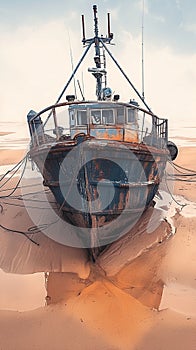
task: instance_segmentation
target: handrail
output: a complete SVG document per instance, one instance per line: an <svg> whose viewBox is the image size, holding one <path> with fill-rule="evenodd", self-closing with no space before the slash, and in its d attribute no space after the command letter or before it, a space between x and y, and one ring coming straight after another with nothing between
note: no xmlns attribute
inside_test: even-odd
<svg viewBox="0 0 196 350"><path fill-rule="evenodd" d="M78 101L64 102L53 104L45 108L36 114L31 120L32 121L42 114L50 110L51 109L65 106L69 105L73 105L88 104L97 103L108 104L108 101L102 101L88 100L86 101ZM156 115L153 113L138 106L137 107L133 104L124 102L119 102L119 101L116 103L113 101L110 102L115 104L113 105L121 105L127 107L134 107L134 108L139 110L160 120L168 120L165 118L161 118Z"/></svg>
<svg viewBox="0 0 196 350"><path fill-rule="evenodd" d="M55 141L61 141L63 136L64 138L68 137L67 134L61 134L60 130L62 126L63 131L65 130L64 125L60 126L59 127L58 120L58 115L56 115L56 109L62 107L66 107L79 105L83 105L88 109L88 105L99 104L108 106L111 108L122 106L127 107L131 107L145 114L143 115L142 126L138 127L137 131L140 136L140 142L145 142L151 144L158 139L162 139L163 141L167 141L168 134L168 130L167 119L157 117L152 113L140 107L130 103L109 101L101 101L101 103L97 101L69 101L63 102L49 106L39 112L29 120L29 126L32 137L32 145L38 145L42 143L46 143L52 141L52 139ZM42 122L41 117L44 113L46 113L51 110L53 118L54 129L49 126L49 130L47 130L47 126ZM144 119L148 124L148 118L146 118L146 115L151 117L150 123L151 127L149 132L146 125L144 129ZM86 133L90 136L91 125L92 124L88 123ZM108 125L100 125L100 128L111 128L111 125L107 126ZM130 127L132 125L127 123L129 129L135 131L135 129ZM125 124L122 124L122 129L126 130ZM82 130L82 126L78 126L78 130ZM52 130L56 136L51 135ZM67 130L71 131L70 125ZM72 128L77 130L77 127ZM115 123L114 126L115 129Z"/></svg>

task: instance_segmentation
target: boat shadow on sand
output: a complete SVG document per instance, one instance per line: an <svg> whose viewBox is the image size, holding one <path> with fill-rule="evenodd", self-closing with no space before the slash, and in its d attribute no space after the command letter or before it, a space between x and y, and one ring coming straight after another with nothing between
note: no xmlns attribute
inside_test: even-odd
<svg viewBox="0 0 196 350"><path fill-rule="evenodd" d="M170 224L164 219L162 210L151 207L146 210L132 229L105 249L93 263L89 258L88 250L84 248L77 248L68 246L61 244L50 238L41 232L30 233L28 237L32 237L32 241L19 232L28 232L28 228L33 225L26 208L22 206L22 202L20 199L20 207L17 199L6 199L6 203L2 203L1 224L5 229L8 225L14 232L9 232L1 227L1 237L0 268L8 273L21 274L31 274L39 272L45 273L46 285L46 305L65 302L71 297L78 296L85 291L85 293L91 292L92 286L110 284L129 294L147 306L157 308L160 304L164 283L159 273L159 269L162 260L165 254L172 235L172 229ZM55 225L53 228L55 234Z"/></svg>

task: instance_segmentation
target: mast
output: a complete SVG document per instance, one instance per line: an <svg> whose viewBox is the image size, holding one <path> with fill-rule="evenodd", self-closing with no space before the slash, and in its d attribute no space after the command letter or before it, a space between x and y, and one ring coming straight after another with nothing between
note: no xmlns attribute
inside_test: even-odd
<svg viewBox="0 0 196 350"><path fill-rule="evenodd" d="M107 79L106 63L105 52L105 48L104 50L101 40L100 42L98 23L97 10L97 6L95 5L93 6L94 18L94 37L95 51L94 62L96 66L97 67L91 68L89 68L88 71L91 72L96 79L96 95L98 100L102 100L106 98L106 95L104 95L104 91L106 91ZM107 36L105 37L101 36L101 39L106 43L110 43L113 37L113 35L110 31L110 16L108 13L108 38ZM90 39L85 39L85 36L84 19L82 23L83 27L83 43L85 44Z"/></svg>
<svg viewBox="0 0 196 350"><path fill-rule="evenodd" d="M95 54L94 61L96 65L97 71L98 72L93 73L97 81L96 93L98 100L101 100L102 84L102 74L103 76L104 72L100 71L101 67L100 46L98 34L98 25L97 10L97 6L95 5L93 6L94 16L94 28L95 38L94 36L95 44Z"/></svg>
<svg viewBox="0 0 196 350"><path fill-rule="evenodd" d="M111 89L107 88L107 76L106 65L105 50L103 46L102 42L109 44L113 38L113 33L110 32L110 14L108 14L108 36L102 37L104 36L99 37L99 32L97 12L97 6L93 4L94 22L94 38L90 39L86 39L85 34L85 30L84 17L82 14L82 19L83 45L84 45L88 44L92 39L95 46L95 54L94 59L95 67L91 68L88 68L88 71L92 73L96 80L96 95L98 100L103 100L109 97L111 97Z"/></svg>
<svg viewBox="0 0 196 350"><path fill-rule="evenodd" d="M108 12L108 35L99 37L98 21L97 12L97 6L95 5L93 6L94 18L94 35L96 36L87 39L85 33L85 28L84 15L82 15L82 32L83 36L82 41L84 46L87 46L85 51L72 73L70 77L56 101L56 104L60 102L61 99L68 87L70 83L75 77L77 71L84 59L92 45L95 44L95 53L94 60L96 67L94 68L89 68L88 71L92 73L96 79L96 91L97 99L100 100L111 98L112 93L111 89L107 87L107 78L105 51L109 55L130 85L140 99L148 110L148 111L152 113L151 109L147 104L144 99L144 87L142 90L142 95L140 94L131 81L125 73L117 61L113 56L105 44L110 44L113 38L113 34L110 30L110 15ZM43 126L45 126L51 115L50 112ZM142 85L144 86L144 80Z"/></svg>

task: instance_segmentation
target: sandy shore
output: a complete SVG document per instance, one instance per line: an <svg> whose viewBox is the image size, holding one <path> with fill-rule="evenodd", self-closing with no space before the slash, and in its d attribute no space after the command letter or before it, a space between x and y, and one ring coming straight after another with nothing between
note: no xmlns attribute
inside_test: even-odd
<svg viewBox="0 0 196 350"><path fill-rule="evenodd" d="M3 136L8 135L14 133L12 132L0 132L0 136Z"/></svg>
<svg viewBox="0 0 196 350"><path fill-rule="evenodd" d="M179 149L179 155L177 159L176 158L176 163L186 168L191 169L196 171L196 147L185 147ZM181 195L190 200L196 202L196 183L186 182L180 182L176 181L175 183L175 187L174 188L175 194Z"/></svg>
<svg viewBox="0 0 196 350"><path fill-rule="evenodd" d="M183 210L175 215L173 221L176 228L176 234L170 237L171 227L166 221L162 221L150 234L146 233L150 216L152 228L158 218L159 212L151 209L139 223L135 232L135 239L131 239L128 233L121 242L117 242L105 253L101 255L96 266L89 263L86 253L81 249L66 247L38 233L31 237L41 245L37 246L23 236L0 229L0 267L8 272L17 273L31 273L40 271L51 272L48 276L46 293L48 306L31 311L23 312L0 310L0 350L63 349L86 350L90 349L115 350L166 350L185 350L196 350L196 260L195 256L196 238L195 232L196 222L196 216L184 217ZM1 224L5 226L16 227L24 230L33 225L25 208L11 205L11 200L1 200ZM196 201L196 183L175 182L174 191L176 195L185 196L187 200ZM195 148L181 148L176 163L182 166L195 169ZM11 152L12 160L17 158L17 153ZM16 199L12 204L19 203Z"/></svg>
<svg viewBox="0 0 196 350"><path fill-rule="evenodd" d="M14 151L9 149L0 149L0 163L1 167L3 165L15 164L19 162L25 155L26 151L21 149L15 150Z"/></svg>

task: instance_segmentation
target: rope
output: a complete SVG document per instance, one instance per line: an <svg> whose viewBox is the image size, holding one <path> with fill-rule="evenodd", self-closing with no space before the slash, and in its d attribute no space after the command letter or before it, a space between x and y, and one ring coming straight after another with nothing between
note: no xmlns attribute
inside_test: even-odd
<svg viewBox="0 0 196 350"><path fill-rule="evenodd" d="M196 174L196 170L189 169L181 166L173 162L170 162L170 163L178 168L191 172L194 172L192 173Z"/></svg>
<svg viewBox="0 0 196 350"><path fill-rule="evenodd" d="M182 209L183 208L189 204L180 204L175 198L171 192L169 188L167 180L167 176L165 178L165 183L168 191L172 199L177 205L181 207L181 211ZM167 175L166 173L164 174Z"/></svg>
<svg viewBox="0 0 196 350"><path fill-rule="evenodd" d="M189 182L190 183L196 182L196 174L195 170L190 169L177 165L177 164L170 161L171 166L178 172L174 174L166 173L170 180L177 181ZM183 172L186 171L189 173L187 173ZM185 171L181 171L182 170L183 170Z"/></svg>
<svg viewBox="0 0 196 350"><path fill-rule="evenodd" d="M33 243L37 245L38 247L39 245L39 243L38 243L32 239L32 238L28 236L28 232L26 232L22 231L9 228L1 224L0 223L0 227L5 230L9 232L22 234L23 235L29 240ZM4 208L3 210L3 206L4 205L0 204L0 212L2 215Z"/></svg>
<svg viewBox="0 0 196 350"><path fill-rule="evenodd" d="M0 196L0 199L8 198L9 197L15 192L19 185L21 181L23 176L26 169L27 161L27 157L28 156L24 157L22 161L17 164L20 164L19 168L16 170L18 171L22 165L24 161L24 167L22 171L21 175L16 185L13 189L8 195ZM8 177L8 179L0 188L4 186L5 186L6 183L9 182L13 175L13 173L9 179ZM17 167L15 166L12 170Z"/></svg>
<svg viewBox="0 0 196 350"><path fill-rule="evenodd" d="M23 208L36 209L45 210L49 210L52 208L48 207L41 207L28 205L24 204L26 205L21 204L11 203L3 201L4 204L11 206L19 207Z"/></svg>
<svg viewBox="0 0 196 350"><path fill-rule="evenodd" d="M18 186L18 190L19 189L25 188L32 187L30 188L35 187L41 184L39 183L35 184L26 185ZM2 192L10 191L14 189L14 187L10 187L12 188L8 188L0 190L0 194ZM23 194L23 196L30 195L28 194L33 194L40 193L40 191L35 191L37 192L28 192L27 194ZM47 191L49 191L49 189L44 190Z"/></svg>
<svg viewBox="0 0 196 350"><path fill-rule="evenodd" d="M22 163L24 163L22 162L26 159L27 155L23 158L23 159L16 164L12 169L7 171L2 177L0 180L0 182L11 172L16 168ZM4 185L0 186L0 189L2 186ZM18 170L20 168L19 166Z"/></svg>

